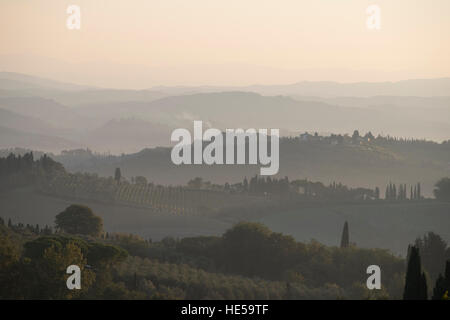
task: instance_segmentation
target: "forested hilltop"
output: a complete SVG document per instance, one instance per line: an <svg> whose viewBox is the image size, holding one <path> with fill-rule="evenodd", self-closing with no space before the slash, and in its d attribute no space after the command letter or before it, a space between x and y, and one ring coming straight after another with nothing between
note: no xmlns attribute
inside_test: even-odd
<svg viewBox="0 0 450 320"><path fill-rule="evenodd" d="M300 204L333 203L360 203L385 200L390 202L403 201L425 201L420 182L413 185L388 183L383 194L378 186L373 189L360 187L352 188L334 181L328 185L306 179L289 180L287 176L283 178L274 178L255 175L236 183L215 184L198 177L190 180L186 185L164 186L150 182L143 176L136 176L128 179L123 176L119 167L114 170L114 176L101 177L96 174L67 172L63 166L45 154L35 160L32 152L17 156L11 152L6 158L0 158L0 188L10 190L30 187L37 192L52 196L81 201L94 201L111 204L137 206L168 214L183 215L218 215L231 211L262 211L294 208ZM435 194L439 200L447 200L448 181L443 178L436 186Z"/></svg>
<svg viewBox="0 0 450 320"><path fill-rule="evenodd" d="M403 139L386 136L374 136L370 133L360 133L356 131L350 135L321 135L314 133L306 133L290 138L280 138L280 169L277 178L288 176L291 180L306 179L313 181L321 181L327 184L335 181L354 187L361 187L373 189L377 186L381 188L390 182L412 185L421 182L423 196L433 196L433 186L442 176L450 176L450 145L447 141L440 143L425 140ZM69 172L88 172L107 177L119 166L126 177L142 176L155 184L170 185L183 185L195 177L200 177L215 184L236 183L242 181L244 176L249 178L259 173L259 166L253 165L216 166L198 165L174 166L170 158L170 148L145 149L138 153L119 156L95 153L84 149L65 151L58 155L48 154L55 160L62 163ZM0 155L5 157L11 152L22 154L30 151L22 149L6 149L1 151ZM34 155L42 155L37 150Z"/></svg>
<svg viewBox="0 0 450 320"><path fill-rule="evenodd" d="M199 177L191 178L188 183L171 186L156 184L141 175L125 178L122 167L115 167L107 177L86 173L70 173L58 162L46 155L35 156L32 152L21 155L10 154L0 160L0 207L2 211L0 222L0 297L24 299L318 299L447 299L450 277L450 251L447 245L449 225L450 179L443 177L434 183L434 197L423 196L421 180L412 184L389 182L373 188L349 187L338 181L327 184L303 178L246 176L236 183L214 183ZM83 273L82 291L67 291L65 267L72 264L79 265ZM382 270L382 290L370 291L365 284L368 265L379 265ZM279 232L284 222L291 226L303 225L302 233L315 232L327 245L316 240L300 241L296 232ZM276 233L264 225L255 221L268 221ZM354 149L363 143L346 145ZM396 245L376 245L391 241ZM294 139L287 142L300 143Z"/></svg>
<svg viewBox="0 0 450 320"><path fill-rule="evenodd" d="M336 226L346 220L352 223L356 242L363 248L385 248L405 257L407 244L418 234L433 231L441 234L444 240L450 241L450 228L448 178L435 181L433 197L423 195L424 184L419 179L410 184L399 181L385 181L383 185L370 187L349 187L338 181L325 183L304 178L245 176L238 182L218 184L199 177L192 178L186 184L168 185L157 184L143 176L130 176L121 167L115 167L107 177L86 173L69 173L62 165L46 155L37 156L31 152L17 156L12 154L0 159L0 206L5 218L10 218L14 221L28 221L33 224L51 224L53 220L52 212L61 210L72 202L89 205L107 221L107 231L135 233L144 237L152 237L159 240L167 236L180 237L200 235L219 235L238 221L247 220L265 223L274 230L292 235L298 241L308 241L313 238L331 246L336 243Z"/></svg>

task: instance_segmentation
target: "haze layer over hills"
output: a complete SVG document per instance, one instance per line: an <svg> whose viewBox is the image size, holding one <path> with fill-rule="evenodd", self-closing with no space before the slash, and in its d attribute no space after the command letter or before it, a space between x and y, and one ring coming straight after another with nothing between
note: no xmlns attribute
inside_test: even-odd
<svg viewBox="0 0 450 320"><path fill-rule="evenodd" d="M305 131L323 133L350 134L356 129L361 131L406 138L428 139L440 142L448 139L450 131L450 82L449 78L377 83L366 83L304 82L288 85L233 87L158 87L145 90L122 90L99 88L59 82L21 74L2 72L0 76L0 111L2 115L0 125L4 131L8 130L8 139L0 139L0 148L18 147L56 152L77 147L89 148L99 152L109 152L115 154L137 152L144 148L171 145L170 134L173 129L182 127L192 129L192 120L201 120L209 126L219 128L279 128L282 135L297 136ZM27 134L40 134L40 144L32 139L22 139ZM59 142L53 145L50 140Z"/></svg>

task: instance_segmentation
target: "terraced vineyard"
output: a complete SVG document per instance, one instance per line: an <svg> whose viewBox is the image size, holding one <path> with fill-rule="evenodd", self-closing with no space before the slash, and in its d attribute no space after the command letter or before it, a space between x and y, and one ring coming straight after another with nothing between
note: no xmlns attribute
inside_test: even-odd
<svg viewBox="0 0 450 320"><path fill-rule="evenodd" d="M78 174L70 174L60 175L39 185L39 191L51 195L78 200L92 200L107 203L111 203L149 208L156 212L173 214L178 215L201 215L210 214L222 208L236 205L240 205L264 201L261 197L231 194L230 192L199 189L193 189L182 186L163 186L151 184L140 184L125 182L118 183L111 177L105 178L94 175L77 173Z"/></svg>

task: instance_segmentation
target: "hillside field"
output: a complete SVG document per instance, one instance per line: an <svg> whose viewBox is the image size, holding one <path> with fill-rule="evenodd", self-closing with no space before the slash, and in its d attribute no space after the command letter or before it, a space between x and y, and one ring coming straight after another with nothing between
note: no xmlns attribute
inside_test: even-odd
<svg viewBox="0 0 450 320"><path fill-rule="evenodd" d="M294 209L274 212L270 211L263 214L256 212L246 216L238 215L184 216L180 215L156 213L148 209L129 206L106 204L95 202L81 202L93 209L95 213L103 218L106 231L113 232L135 233L147 238L159 240L167 236L179 238L190 236L209 235L220 235L233 224L243 220L261 221L274 231L292 235L299 241L308 241L314 239L327 245L338 245L344 222L348 221L350 229L350 240L360 247L389 249L395 254L404 256L408 245L428 231L432 231L442 236L445 241L450 242L450 203L431 201L390 203L382 202L356 203L351 204L337 203L300 204ZM18 222L43 225L47 224L53 226L54 217L68 206L78 201L39 194L31 188L24 188L11 191L5 191L0 194L0 216L7 219L11 218L14 223Z"/></svg>

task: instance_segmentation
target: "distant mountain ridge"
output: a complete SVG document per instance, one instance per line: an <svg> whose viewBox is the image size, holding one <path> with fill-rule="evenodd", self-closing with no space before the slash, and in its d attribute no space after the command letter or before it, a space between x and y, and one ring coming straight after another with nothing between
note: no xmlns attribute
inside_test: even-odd
<svg viewBox="0 0 450 320"><path fill-rule="evenodd" d="M411 185L421 181L424 195L431 195L435 183L444 176L450 176L450 151L448 142L443 144L421 141L398 141L392 138L382 138L370 143L366 138L362 144L350 142L351 137L345 137L345 142L339 142L343 137L316 138L310 140L284 138L280 139L280 166L279 177L287 176L291 179L306 179L329 183L336 181L351 186L361 186L371 188L380 187L382 192L387 183L404 183ZM75 150L51 156L62 164L70 171L90 172L105 176L112 176L118 166L125 177L144 176L151 182L168 185L185 184L196 176L215 183L233 183L242 181L243 177L249 178L259 173L260 165L174 165L171 161L171 148L147 148L135 153L117 156L106 154L95 154L88 150Z"/></svg>
<svg viewBox="0 0 450 320"><path fill-rule="evenodd" d="M4 89L13 90L17 90L29 88L38 87L44 89L55 89L69 91L76 91L90 89L95 89L91 86L80 85L44 78L29 75L20 73L10 72L0 72L0 87Z"/></svg>
<svg viewBox="0 0 450 320"><path fill-rule="evenodd" d="M79 148L81 147L81 145L72 141L62 138L43 134L33 133L28 132L14 129L6 127L0 125L0 148L4 149L15 148L19 148L39 150L44 150L52 152L58 152L61 150Z"/></svg>
<svg viewBox="0 0 450 320"><path fill-rule="evenodd" d="M16 73L0 72L0 109L8 111L0 125L17 130L65 139L100 152L125 153L135 152L144 148L171 145L170 132L176 128L192 129L193 120L202 120L206 127L225 128L279 128L282 135L297 135L305 131L324 133L347 133L357 129L374 133L409 138L423 138L438 141L448 140L450 129L450 96L418 97L414 94L450 92L450 78L374 83L301 82L290 85L233 87L156 87L151 90L131 90L105 89L60 82ZM401 93L402 89L409 96L381 95L366 97L357 95L363 93ZM7 117L15 120L6 122ZM23 117L18 122L18 115Z"/></svg>
<svg viewBox="0 0 450 320"><path fill-rule="evenodd" d="M328 81L304 81L292 84L282 85L257 85L236 87L236 86L223 87L219 86L207 86L191 87L187 86L171 87L162 86L150 88L173 94L181 94L205 92L232 91L246 91L259 93L265 95L292 95L329 97L351 97L390 96L416 96L420 97L443 96L450 96L450 77L448 78L424 79L414 79L395 82L365 82L343 83Z"/></svg>
<svg viewBox="0 0 450 320"><path fill-rule="evenodd" d="M328 97L339 97L346 96L359 97L382 96L413 96L420 97L443 96L450 96L450 77L444 77L442 78L416 79L411 79L392 82L355 82L343 83L331 81L305 81L289 84L263 85L237 86L156 86L150 87L146 90L123 90L130 92L163 92L169 95L176 95L185 94L227 91L246 91L258 93L265 95L294 95ZM11 90L29 89L32 87L39 87L45 89L54 89L66 91L99 90L109 90L106 88L75 84L12 72L0 72L0 88ZM119 91L118 89L109 89Z"/></svg>

